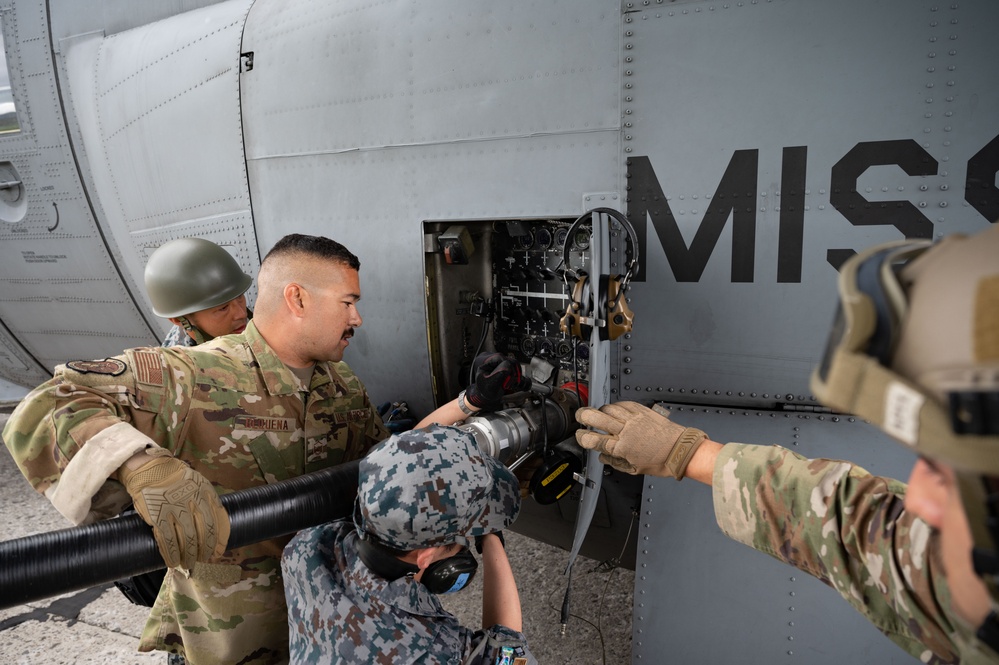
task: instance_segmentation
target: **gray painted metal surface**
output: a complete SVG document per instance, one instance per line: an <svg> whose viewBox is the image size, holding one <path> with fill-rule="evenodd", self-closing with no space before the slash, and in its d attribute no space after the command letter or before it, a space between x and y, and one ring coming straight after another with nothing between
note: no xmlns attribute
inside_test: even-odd
<svg viewBox="0 0 999 665"><path fill-rule="evenodd" d="M49 19L52 27L52 34L62 37L98 32L104 35L111 35L155 22L186 12L223 1L224 0L159 0L155 2L134 2L130 0L48 0L47 5L50 9Z"/></svg>
<svg viewBox="0 0 999 665"><path fill-rule="evenodd" d="M697 482L646 478L639 529L633 625L633 662L663 662L662 653L685 663L865 663L874 664L918 662L882 635L833 590L807 574L727 538L716 525L710 490ZM916 457L872 426L856 419L829 415L686 407L668 404L676 421L705 430L713 440L783 446L808 458L825 457L850 460L875 474L906 480Z"/></svg>
<svg viewBox="0 0 999 665"><path fill-rule="evenodd" d="M244 270L254 275L259 263L244 164L239 101L240 44L247 0L220 3L109 36L95 33L64 39L61 48L67 72L68 91L87 161L84 170L91 184L92 198L99 203L106 232L126 248L120 266L140 282L148 256L161 244L174 238L194 236L206 238L227 248ZM169 328L169 323L152 315L142 287L140 305L163 333Z"/></svg>
<svg viewBox="0 0 999 665"><path fill-rule="evenodd" d="M633 9L623 17L624 148L629 160L628 216L648 240L643 256L644 278L631 289L636 329L619 354L620 399L654 398L767 407L783 402L813 404L806 381L821 352L834 311L837 249L850 251L904 236L888 224L906 219L936 237L955 232L973 232L992 222L965 200L968 161L999 136L999 73L986 63L999 62L999 44L989 26L999 25L999 5L993 2L812 2L776 0L768 2L627 3ZM864 152L872 164L857 179L835 178L837 164L866 162L855 151ZM835 203L853 187L866 202ZM716 223L717 243L712 248L709 228ZM899 159L902 150L912 150L912 159Z"/></svg>
<svg viewBox="0 0 999 665"><path fill-rule="evenodd" d="M201 235L226 245L251 275L261 255L288 231L325 234L342 241L361 257L364 319L347 357L376 402L405 398L419 414L433 408L426 333L425 222L573 218L597 204L627 209L642 242L642 269L629 294L636 329L610 346L609 401L666 399L706 405L723 413L685 413L715 436L778 443L867 463L874 430L806 412L785 416L757 410L785 405L815 409L806 383L831 321L837 265L852 250L901 236L975 231L996 218L995 146L999 132L999 42L993 36L999 4L991 2L769 0L760 2L558 0L553 2L232 0L222 3L179 0L142 7L122 0L20 0L0 8L22 131L0 137L0 166L9 161L25 185L23 196L0 207L0 312L0 376L25 385L37 384L58 361L112 355L129 346L154 343L167 325L153 317L142 290L142 268L153 247L180 235ZM636 662L680 651L692 662L867 658L821 632L827 609L845 605L818 586L718 534L705 488L659 481L647 485L644 498L656 513L643 523L636 591ZM607 476L593 522L601 538L623 543L634 484ZM859 619L835 616L834 624L889 660L905 657ZM876 460L870 470L905 476L908 462ZM548 510L523 530L575 517ZM611 237L610 266L619 270L625 248ZM795 627L783 599L796 593ZM596 191L614 202L587 200Z"/></svg>
<svg viewBox="0 0 999 665"><path fill-rule="evenodd" d="M135 309L136 282L117 266L115 238L110 238L99 225L75 165L77 156L66 132L66 120L56 75L45 12L34 4L17 3L0 12L0 18L12 72L11 83L21 131L0 135L0 160L10 169L7 179L20 181L21 185L6 192L13 199L0 218L0 376L27 385L45 380L55 364L74 357L99 357L152 339L150 323Z"/></svg>
<svg viewBox="0 0 999 665"><path fill-rule="evenodd" d="M407 399L421 413L431 410L428 351L422 340L403 338L407 331L424 330L422 232L423 221L558 216L571 218L583 212L583 193L619 191L623 180L620 155L620 104L618 92L619 12L615 3L594 3L584 11L578 2L497 3L482 1L454 3L279 2L258 0L249 11L242 50L254 52L254 69L242 75L242 102L247 165L260 248L267 247L288 230L332 234L360 257L363 299L358 307L365 321L351 344L350 361L376 400Z"/></svg>
<svg viewBox="0 0 999 665"><path fill-rule="evenodd" d="M27 393L28 389L22 386L0 379L0 410L8 407L12 409Z"/></svg>

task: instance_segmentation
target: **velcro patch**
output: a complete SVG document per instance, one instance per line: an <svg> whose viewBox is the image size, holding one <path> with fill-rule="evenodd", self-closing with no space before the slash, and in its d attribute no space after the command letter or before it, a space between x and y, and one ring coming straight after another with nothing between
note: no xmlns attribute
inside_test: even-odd
<svg viewBox="0 0 999 665"><path fill-rule="evenodd" d="M237 428L254 431L271 431L288 432L293 430L296 426L297 421L294 419L273 417L244 415L235 417L235 424Z"/></svg>
<svg viewBox="0 0 999 665"><path fill-rule="evenodd" d="M917 391L899 382L891 382L886 391L884 417L884 428L886 432L912 447L917 445L919 438L919 421L920 411L925 401L924 397Z"/></svg>
<svg viewBox="0 0 999 665"><path fill-rule="evenodd" d="M335 413L335 418L337 423L344 423L365 420L369 415L369 410L365 409L355 409L347 411Z"/></svg>
<svg viewBox="0 0 999 665"><path fill-rule="evenodd" d="M161 357L157 352L149 351L136 351L133 353L134 373L137 382L148 385L159 386L163 386L163 371Z"/></svg>
<svg viewBox="0 0 999 665"><path fill-rule="evenodd" d="M123 374L127 368L126 364L121 360L114 358L106 358L102 360L74 360L66 363L66 367L82 374L96 374L112 376L117 376Z"/></svg>
<svg viewBox="0 0 999 665"><path fill-rule="evenodd" d="M306 442L306 463L309 464L324 460L328 457L329 449L325 439L308 439Z"/></svg>
<svg viewBox="0 0 999 665"><path fill-rule="evenodd" d="M973 335L974 345L974 360L982 364L999 360L999 275L981 279L976 292Z"/></svg>

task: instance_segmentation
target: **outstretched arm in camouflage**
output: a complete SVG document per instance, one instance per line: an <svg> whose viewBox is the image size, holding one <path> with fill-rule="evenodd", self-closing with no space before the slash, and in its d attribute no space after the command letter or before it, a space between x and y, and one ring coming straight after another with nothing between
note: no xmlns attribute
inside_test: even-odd
<svg viewBox="0 0 999 665"><path fill-rule="evenodd" d="M196 561L204 562L217 558L225 551L230 531L229 517L210 482L202 475L177 458L169 456L150 457L143 452L120 469L119 476L126 489L133 499L136 511L151 527L160 552L167 566L192 569Z"/></svg>
<svg viewBox="0 0 999 665"><path fill-rule="evenodd" d="M624 401L605 405L599 409L586 407L577 410L576 419L583 425L603 432L584 429L577 430L576 439L583 448L599 450L601 462L628 474L642 474L682 479L689 463L707 437L703 431L678 425L668 418L669 412L658 405L651 409L637 403Z"/></svg>

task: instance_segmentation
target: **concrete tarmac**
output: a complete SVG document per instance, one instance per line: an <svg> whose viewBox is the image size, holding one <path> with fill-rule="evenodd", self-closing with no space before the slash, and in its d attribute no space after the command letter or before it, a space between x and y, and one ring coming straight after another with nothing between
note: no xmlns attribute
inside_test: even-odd
<svg viewBox="0 0 999 665"><path fill-rule="evenodd" d="M596 561L581 557L575 565L570 611L572 615L564 636L560 636L560 611L567 578L563 574L568 558L567 552L510 532L504 536L523 605L524 630L541 665L620 665L630 662L632 610L634 571L619 569L603 572ZM27 665L166 663L163 653L141 654L135 651L148 609L132 605L112 585L79 591L54 598L0 610L0 662ZM0 540L9 540L69 526L45 498L35 492L20 474L5 446L0 454ZM478 626L481 618L481 578L463 592L442 597L444 606L468 626ZM0 429L9 416L0 412Z"/></svg>

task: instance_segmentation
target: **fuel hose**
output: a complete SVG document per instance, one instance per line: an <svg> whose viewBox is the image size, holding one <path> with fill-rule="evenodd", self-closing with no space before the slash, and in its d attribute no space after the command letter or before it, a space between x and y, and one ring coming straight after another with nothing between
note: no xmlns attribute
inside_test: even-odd
<svg viewBox="0 0 999 665"><path fill-rule="evenodd" d="M83 589L163 568L164 564L149 526L136 513L121 518L0 542L0 609ZM229 516L231 527L228 549L232 549L286 535L351 514L357 491L359 461L352 461L335 467L310 473L280 482L233 492L219 497Z"/></svg>

